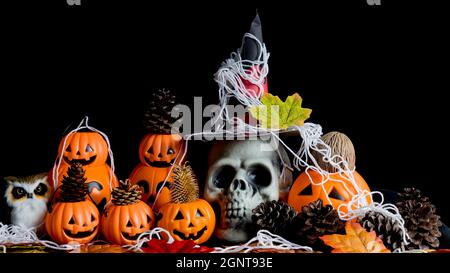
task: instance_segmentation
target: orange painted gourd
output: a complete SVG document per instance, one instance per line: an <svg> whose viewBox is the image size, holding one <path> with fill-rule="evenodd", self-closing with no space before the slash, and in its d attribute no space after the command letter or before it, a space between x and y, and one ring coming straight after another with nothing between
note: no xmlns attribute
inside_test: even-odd
<svg viewBox="0 0 450 273"><path fill-rule="evenodd" d="M128 180L124 182L121 181L120 186L113 191L112 196L112 201L106 208L102 216L101 225L102 233L106 239L113 244L124 245L136 244L139 235L146 231L150 230L153 226L155 218L151 209L147 204L140 200L140 196L141 192L138 186L131 186Z"/></svg>
<svg viewBox="0 0 450 273"><path fill-rule="evenodd" d="M161 168L171 167L175 162L176 158L181 150L182 142L182 137L177 134L156 134L150 133L145 135L140 144L139 149L139 155L141 163L149 166Z"/></svg>
<svg viewBox="0 0 450 273"><path fill-rule="evenodd" d="M324 183L323 187L320 185L315 185L311 184L307 173L303 172L296 180L291 188L288 198L288 203L298 211L300 211L302 207L320 198L325 206L329 204L338 209L339 205L348 203L357 192L350 181L347 177L343 177L338 173L334 173L330 174L330 180ZM356 185L362 190L371 191L363 178L355 171L353 173ZM314 183L320 183L322 180L322 175L314 171L308 171L311 178ZM342 207L342 212L347 212L346 207ZM370 203L370 198L366 200Z"/></svg>

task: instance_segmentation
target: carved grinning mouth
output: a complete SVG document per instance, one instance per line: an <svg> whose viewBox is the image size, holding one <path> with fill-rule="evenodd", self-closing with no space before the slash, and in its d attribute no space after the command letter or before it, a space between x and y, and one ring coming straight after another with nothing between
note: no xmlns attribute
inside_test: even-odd
<svg viewBox="0 0 450 273"><path fill-rule="evenodd" d="M88 165L95 161L95 160L97 156L95 155L91 157L87 160L85 159L75 159L69 160L68 157L64 156L64 161L69 164L78 163L82 164L84 167L84 165Z"/></svg>
<svg viewBox="0 0 450 273"><path fill-rule="evenodd" d="M147 158L145 158L146 163L151 166L154 167L160 168L167 167L171 167L173 164L175 159L171 160L170 163L169 163L165 161L151 161Z"/></svg>
<svg viewBox="0 0 450 273"><path fill-rule="evenodd" d="M196 234L196 235L192 233L187 236L185 236L185 234L175 229L174 229L173 233L181 238L181 239L186 240L193 239L191 240L196 240L200 238L204 233L207 229L207 226L206 226L200 230Z"/></svg>
<svg viewBox="0 0 450 273"><path fill-rule="evenodd" d="M65 229L64 230L65 235L71 238L85 238L91 235L96 231L97 227L97 226L92 229L93 230L83 232L79 232L75 234L71 233L73 232Z"/></svg>
<svg viewBox="0 0 450 273"><path fill-rule="evenodd" d="M133 240L133 241L138 239L138 237L143 233L137 233L133 236L132 236L125 232L122 232L122 236L126 239L129 240Z"/></svg>

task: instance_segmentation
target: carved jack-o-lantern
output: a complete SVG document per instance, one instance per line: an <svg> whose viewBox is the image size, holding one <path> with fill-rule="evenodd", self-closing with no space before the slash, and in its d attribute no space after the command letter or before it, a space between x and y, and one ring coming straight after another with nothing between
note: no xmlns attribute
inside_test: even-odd
<svg viewBox="0 0 450 273"><path fill-rule="evenodd" d="M171 167L175 162L177 156L180 150L182 143L182 137L177 134L147 134L142 140L139 147L139 156L142 163L148 166L158 167L160 168Z"/></svg>
<svg viewBox="0 0 450 273"><path fill-rule="evenodd" d="M198 198L198 185L193 175L192 170L188 165L178 166L174 169L174 177L173 188L171 192L171 201L163 206L159 211L157 225L169 231L175 240L193 240L195 243L200 244L207 241L213 233L215 226L215 216L214 211L210 204L206 201Z"/></svg>
<svg viewBox="0 0 450 273"><path fill-rule="evenodd" d="M338 209L339 205L348 203L357 192L348 178L343 174L336 173L330 174L330 179L322 185L313 185L318 184L322 181L322 175L313 171L308 171L309 174L314 184L311 183L307 173L302 173L295 181L289 193L288 203L298 211L300 211L302 207L320 198L325 206L329 204ZM363 178L355 171L353 173L356 185L362 190L371 191ZM345 206L341 207L342 212L348 212ZM367 202L371 202L368 198Z"/></svg>
<svg viewBox="0 0 450 273"><path fill-rule="evenodd" d="M135 244L139 235L146 231L150 230L153 226L154 220L153 212L149 206L140 200L141 196L141 191L137 185L131 186L128 179L124 182L121 181L119 188L114 189L112 196L112 203L108 205L103 214L101 224L103 234L108 241L114 244L118 244L122 245L129 244Z"/></svg>
<svg viewBox="0 0 450 273"><path fill-rule="evenodd" d="M172 174L168 176L169 170L170 172L170 167L166 168L162 168L150 167L143 164L139 164L133 171L130 176L130 180L132 184L138 184L142 189L142 200L157 210L163 205L170 201L170 188L173 180L172 178ZM158 198L156 199L157 195L160 190ZM167 176L167 180L164 184L164 182Z"/></svg>
<svg viewBox="0 0 450 273"><path fill-rule="evenodd" d="M312 153L316 161L321 168L329 173L329 179L321 185L324 176L314 171L310 170L301 174L294 183L289 193L288 203L298 211L304 206L320 198L325 206L329 204L338 209L341 204L347 204L358 193L347 174L340 170L348 167L350 171L355 169L355 152L354 147L350 139L344 134L337 132L330 132L321 137L322 141L329 146L332 157L325 160L324 156L317 151L313 151ZM354 182L359 190L370 192L370 189L364 179L355 171L353 171ZM342 205L341 211L347 213L347 207ZM368 204L372 201L367 196L366 200ZM318 147L326 150L325 147Z"/></svg>
<svg viewBox="0 0 450 273"><path fill-rule="evenodd" d="M103 209L104 205L109 201L111 192L110 187L110 180L113 187L118 185L117 179L114 173L111 172L111 169L106 162L108 157L108 145L102 135L96 132L75 132L62 139L60 143L58 158L62 157L62 160L58 170L58 185L60 185L64 175L69 168L70 164L77 163L81 164L85 169L86 182L89 186L89 193L90 197L100 209Z"/></svg>
<svg viewBox="0 0 450 273"><path fill-rule="evenodd" d="M158 226L167 229L176 240L187 240L191 239L198 244L203 243L208 240L214 231L215 221L215 215L213 210L209 203L202 199L187 203L183 203L179 204L175 203L168 203L161 208L159 212L161 218L158 222Z"/></svg>
<svg viewBox="0 0 450 273"><path fill-rule="evenodd" d="M88 189L85 183L84 171L82 165L77 162L72 165L68 171L68 175L64 177L61 188L60 202L53 206L48 207L50 208L45 220L45 226L48 234L53 240L60 244L66 244L72 242L76 242L82 244L87 243L94 239L97 233L100 220L100 215L98 210L94 203L85 199Z"/></svg>
<svg viewBox="0 0 450 273"><path fill-rule="evenodd" d="M108 146L106 141L99 133L95 132L78 132L68 135L63 148L64 143L64 138L61 142L58 150L61 153L57 156L63 156L63 160L69 165L76 162L80 163L84 166L96 166L105 164L108 157Z"/></svg>

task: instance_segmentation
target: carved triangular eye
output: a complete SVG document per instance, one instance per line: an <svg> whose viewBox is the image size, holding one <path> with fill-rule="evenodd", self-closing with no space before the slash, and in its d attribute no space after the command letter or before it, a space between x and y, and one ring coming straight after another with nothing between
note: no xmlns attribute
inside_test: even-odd
<svg viewBox="0 0 450 273"><path fill-rule="evenodd" d="M310 183L308 186L301 191L298 195L311 195L313 194L312 189L312 187Z"/></svg>
<svg viewBox="0 0 450 273"><path fill-rule="evenodd" d="M176 214L175 220L183 220L184 218L183 214L180 212L182 211L178 211L177 216Z"/></svg>
<svg viewBox="0 0 450 273"><path fill-rule="evenodd" d="M88 143L85 150L87 152L93 152L93 149Z"/></svg>
<svg viewBox="0 0 450 273"><path fill-rule="evenodd" d="M71 224L75 224L74 218L72 217L71 217L68 223Z"/></svg>
<svg viewBox="0 0 450 273"><path fill-rule="evenodd" d="M176 152L171 148L169 148L167 152L168 155L174 154Z"/></svg>
<svg viewBox="0 0 450 273"><path fill-rule="evenodd" d="M96 219L97 218L93 215L91 215L91 222L94 222Z"/></svg>
<svg viewBox="0 0 450 273"><path fill-rule="evenodd" d="M147 153L152 154L153 154L153 147L150 147L147 152Z"/></svg>
<svg viewBox="0 0 450 273"><path fill-rule="evenodd" d="M327 195L331 198L340 200L345 201L345 198L340 195L334 187L331 192Z"/></svg>
<svg viewBox="0 0 450 273"><path fill-rule="evenodd" d="M196 217L203 217L204 216L200 210L198 208L196 212Z"/></svg>
<svg viewBox="0 0 450 273"><path fill-rule="evenodd" d="M70 145L66 148L66 152L71 152L72 151Z"/></svg>
<svg viewBox="0 0 450 273"><path fill-rule="evenodd" d="M126 226L128 227L132 227L132 224L130 220L128 221Z"/></svg>

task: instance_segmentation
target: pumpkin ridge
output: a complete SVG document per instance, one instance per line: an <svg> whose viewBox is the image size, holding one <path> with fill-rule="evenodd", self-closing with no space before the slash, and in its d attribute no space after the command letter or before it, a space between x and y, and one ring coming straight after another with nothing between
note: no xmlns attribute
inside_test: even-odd
<svg viewBox="0 0 450 273"><path fill-rule="evenodd" d="M171 187L171 201L174 203L186 203L193 202L199 199L199 192L198 183L195 177L191 166L187 165L186 163L182 165L176 165L173 171L173 182Z"/></svg>

